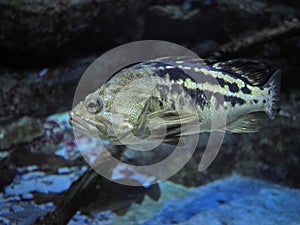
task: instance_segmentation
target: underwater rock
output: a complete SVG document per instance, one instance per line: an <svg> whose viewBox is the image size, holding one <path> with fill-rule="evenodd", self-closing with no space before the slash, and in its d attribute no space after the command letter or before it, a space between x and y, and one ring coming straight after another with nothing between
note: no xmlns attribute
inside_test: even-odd
<svg viewBox="0 0 300 225"><path fill-rule="evenodd" d="M47 174L43 172L37 170L37 168L30 169L30 166L24 169L19 169L18 172L19 173L11 184L4 189L5 197L16 196L25 196L31 193L37 192L45 194L52 193L61 193L69 189L72 183L77 180L80 175L82 175L86 168L78 168L74 167L72 168L68 168L65 173L55 174ZM33 199L33 196L30 198Z"/></svg>
<svg viewBox="0 0 300 225"><path fill-rule="evenodd" d="M188 11L183 10L182 6L170 5L156 5L148 8L147 18L145 26L145 30L144 39L159 39L176 42L188 42L197 40L197 37L195 35L197 19L200 13L199 9L188 10ZM180 30L180 32L177 31Z"/></svg>
<svg viewBox="0 0 300 225"><path fill-rule="evenodd" d="M102 1L98 0L85 0L67 1L53 0L55 1L27 0L14 1L6 0L0 0L0 13L1 17L0 24L0 54L1 64L23 66L22 67L51 65L77 56L81 56L88 53L95 53L107 50L122 43L139 39L143 30L141 26L143 22L143 13L149 1L119 0Z"/></svg>
<svg viewBox="0 0 300 225"><path fill-rule="evenodd" d="M295 18L299 15L299 9L282 4L272 4L268 2L259 0L251 1L227 0L223 1L213 0L198 1L194 0L172 1L149 0L140 2L123 0L119 1L114 0L108 1L91 0L61 1L22 0L16 1L0 0L0 13L1 17L0 24L0 54L1 64L22 67L37 67L53 65L90 54L98 54L124 43L136 40L147 39L161 39L191 46L206 40L212 40L222 44L236 35L274 25L283 21Z"/></svg>
<svg viewBox="0 0 300 225"><path fill-rule="evenodd" d="M141 204L133 204L128 211L124 216L117 216L111 212L92 212L90 216L77 213L70 222L69 224L75 225L84 224L91 224L92 222L96 224L104 224L117 225L121 224L132 225L141 224L153 218L153 216L158 214L160 210L166 203L179 198L184 197L194 189L190 188L186 188L180 185L178 185L168 181L166 181L159 184L162 194L159 200L155 201L151 200L147 195L144 200Z"/></svg>
<svg viewBox="0 0 300 225"><path fill-rule="evenodd" d="M23 115L29 115L37 117L45 117L54 113L66 111L71 109L73 98L73 93L75 92L76 86L80 78L89 65L95 60L96 56L92 56L74 61L64 65L59 66L55 68L46 68L38 70L26 70L22 71L15 69L0 69L0 83L4 84L0 89L0 100L1 104L0 113L0 122L8 122Z"/></svg>
<svg viewBox="0 0 300 225"><path fill-rule="evenodd" d="M6 158L0 160L0 192L3 192L4 188L12 182L14 178L17 173L16 169L11 164L9 160Z"/></svg>
<svg viewBox="0 0 300 225"><path fill-rule="evenodd" d="M17 173L12 182L4 189L3 193L0 193L0 224L32 224L40 217L46 214L54 211L56 202L59 198L59 194L61 194L70 187L70 185L87 169L83 167L79 168L74 167L61 169L58 173L49 174L41 171L35 166L28 166L26 167L18 168Z"/></svg>
<svg viewBox="0 0 300 225"><path fill-rule="evenodd" d="M121 217L117 217L108 212L104 213L92 214L92 217L76 214L70 223L74 225L79 224L99 223L115 225L122 224L131 225L140 224L144 225L161 224L187 224L192 225L205 224L212 225L231 224L235 225L244 224L273 224L282 225L299 223L300 194L299 190L286 188L260 180L247 178L236 175L227 178L218 180L204 186L196 188L188 188L166 181L159 184L162 191L162 196L158 202L154 202L147 198L144 201L141 205L133 205L128 213Z"/></svg>
<svg viewBox="0 0 300 225"><path fill-rule="evenodd" d="M300 201L300 191L281 187L277 185L254 179L250 179L238 176L233 176L223 180L219 180L202 187L196 189L187 193L185 197L177 198L166 203L152 219L142 224L144 225L157 224L187 224L191 225L206 224L216 225L223 224L231 224L235 225L242 224L275 224L279 225L292 224L298 224L300 221L299 217Z"/></svg>
<svg viewBox="0 0 300 225"><path fill-rule="evenodd" d="M111 225L111 221L113 221L117 216L113 213L111 211L99 213L91 213L90 212L91 216L88 216L78 211L72 219L68 224L69 225L85 225L96 224L107 225Z"/></svg>
<svg viewBox="0 0 300 225"><path fill-rule="evenodd" d="M5 204L0 205L0 223L3 225L16 225L14 224L29 225L34 224L37 218L38 218L49 212L53 211L54 205L51 203L41 205L37 205L33 203L24 202L20 202L16 205L16 201L12 200L9 200L5 201Z"/></svg>
<svg viewBox="0 0 300 225"><path fill-rule="evenodd" d="M60 172L62 168L66 168L76 166L81 166L82 164L79 159L83 158L76 145L74 138L73 131L68 123L69 117L68 112L64 112L66 113L62 113L49 116L46 120L42 120L42 125L44 130L44 134L39 138L28 143L24 143L10 149L6 156L9 162L7 163L18 167L37 166L40 170L53 173ZM85 139L86 142L90 141Z"/></svg>
<svg viewBox="0 0 300 225"><path fill-rule="evenodd" d="M216 159L206 171L199 172L198 167L202 151L205 147L209 134L204 134L199 143L194 156L186 166L177 174L170 179L175 182L189 186L199 186L228 175L234 172L299 188L299 163L300 157L298 149L299 143L300 117L298 113L300 109L299 99L300 93L293 92L282 97L282 110L276 120L264 126L257 134L227 135L221 150ZM78 162L79 153L74 157L74 153L77 149L74 142L70 143L71 131L68 122L68 113L64 113L49 116L41 127L46 130L47 141L38 148L34 147L34 152L26 151L20 147L9 153L10 162L18 167L17 170L11 170L13 179L6 182L2 188L11 200L15 198L18 202L36 200L37 193L46 195L39 198L41 202L51 202L55 199L53 195L57 195L68 188L84 171L79 167L84 162ZM93 213L89 216L77 213L70 224L84 224L83 221L91 222L95 216L95 221L118 221L112 224L130 224L125 221L132 221L132 224L150 224L157 219L152 217L156 214L159 221L180 221L184 224L199 224L199 221L208 221L214 217L215 225L223 221L220 216L224 211L230 215L234 215L250 208L242 208L242 203L250 207L248 203L254 202L250 195L236 199L232 193L240 194L241 190L228 187L241 181L231 181L227 184L220 182L211 194L207 194L207 198L200 199L204 190L193 192L193 188L186 188L167 182L159 185L161 189L161 198L156 202L151 201L143 191L141 196L144 203L142 205L130 204L127 214L123 217L117 217L111 213L100 214L100 210L109 210L110 206L104 209L99 206L99 211ZM261 210L270 216L265 218L271 221L275 221L270 212L275 204L281 205L282 199L291 194L282 194L281 188L274 190L274 186L268 184L266 189L254 193L260 204L267 199L271 204L263 205ZM132 151L127 151L124 155L131 164L140 165L148 165L156 155L138 154ZM98 193L98 187L96 183L92 188L97 194L91 195L88 189L86 199L94 200L96 196L106 195L113 185L106 185L106 191ZM273 210L282 215L281 219L290 224L281 208ZM252 183L247 183L246 187L240 188L247 194ZM91 211L89 207L96 208L92 205L80 209L86 213ZM41 153L53 143L53 151L47 150L47 154ZM130 192L126 189L125 193L131 196L136 196L134 192ZM199 214L199 208L209 210L203 214ZM30 161L36 165L28 172ZM230 224L232 217L228 216L224 220ZM210 214L212 209L217 206L215 214ZM29 122L37 120L33 118L26 118ZM10 167L8 164L3 171L7 172ZM165 183L169 184L169 188L164 188ZM31 142L25 146L35 146ZM162 151L170 151L166 146ZM216 193L224 189L228 192ZM256 187L260 182L253 181ZM292 211L289 218L294 219ZM251 212L258 213L253 207ZM9 221L0 217L0 221ZM57 157L57 150L62 158ZM165 152L159 157L166 157ZM69 168L74 160L74 167ZM211 200L207 199L212 196L216 196ZM0 195L0 200L6 196ZM295 204L291 201L285 204ZM187 207L194 204L196 207ZM272 196L276 199L270 201ZM32 220L37 218L27 217ZM59 138L60 134L66 134ZM42 141L38 139L34 143ZM89 138L83 140L89 142ZM232 208L234 214L230 214ZM39 163L45 165L40 167ZM187 197L186 205L184 201ZM93 152L85 152L89 154Z"/></svg>
<svg viewBox="0 0 300 225"><path fill-rule="evenodd" d="M145 28L144 39L161 39L176 42L184 43L189 45L208 40L212 40L218 43L223 43L232 39L232 37L243 34L247 31L262 29L264 27L269 27L285 20L291 20L297 16L298 12L292 8L283 6L271 5L264 1L251 1L251 2L235 0L229 0L227 1L216 1L216 3L202 6L197 5L187 8L183 6L186 4L178 5L157 5L149 7Z"/></svg>
<svg viewBox="0 0 300 225"><path fill-rule="evenodd" d="M8 149L14 145L29 143L38 138L42 137L45 133L45 131L40 121L36 119L26 116L24 116L18 120L8 125L0 127L0 150Z"/></svg>

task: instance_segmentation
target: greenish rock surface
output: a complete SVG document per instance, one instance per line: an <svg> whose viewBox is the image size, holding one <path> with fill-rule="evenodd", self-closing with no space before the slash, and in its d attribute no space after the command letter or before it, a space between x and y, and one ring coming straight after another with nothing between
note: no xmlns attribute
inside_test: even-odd
<svg viewBox="0 0 300 225"><path fill-rule="evenodd" d="M35 119L30 117L25 116L14 122L8 125L2 126L0 126L0 150L8 149L14 145L23 144L27 144L32 142L36 139L42 137L45 133L45 131L42 125L41 121Z"/></svg>

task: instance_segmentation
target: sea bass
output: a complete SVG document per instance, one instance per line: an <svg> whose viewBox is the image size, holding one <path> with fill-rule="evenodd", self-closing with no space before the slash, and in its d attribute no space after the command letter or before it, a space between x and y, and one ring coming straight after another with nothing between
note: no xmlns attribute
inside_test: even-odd
<svg viewBox="0 0 300 225"><path fill-rule="evenodd" d="M279 110L278 106L280 86L280 70L275 71L272 76L268 79L268 68L262 63L254 60L242 59L229 60L225 62L203 61L195 59L183 60L175 60L166 58L156 60L141 62L125 67L117 72L97 90L90 94L70 112L70 124L83 133L109 141L114 144L129 144L140 143L144 140L158 141L170 144L176 144L181 136L212 131L224 131L236 133L257 131L260 126L262 114L268 115L269 119L274 119L276 114Z"/></svg>

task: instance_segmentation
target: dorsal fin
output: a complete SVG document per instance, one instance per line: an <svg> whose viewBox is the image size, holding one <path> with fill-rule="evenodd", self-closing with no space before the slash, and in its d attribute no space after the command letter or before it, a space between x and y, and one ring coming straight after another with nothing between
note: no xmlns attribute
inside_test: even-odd
<svg viewBox="0 0 300 225"><path fill-rule="evenodd" d="M230 60L225 62L221 62L215 63L212 67L219 70L229 73L238 77L247 83L256 86L260 86L264 85L268 77L268 70L266 65L260 62L255 60L243 59L236 59L234 60Z"/></svg>
<svg viewBox="0 0 300 225"><path fill-rule="evenodd" d="M167 56L165 57L158 58L156 59L150 60L150 62L159 62L161 61L172 64L177 62L188 63L192 63L197 64L201 66L206 66L211 65L217 62L216 60L208 59L203 59L199 57L187 56Z"/></svg>

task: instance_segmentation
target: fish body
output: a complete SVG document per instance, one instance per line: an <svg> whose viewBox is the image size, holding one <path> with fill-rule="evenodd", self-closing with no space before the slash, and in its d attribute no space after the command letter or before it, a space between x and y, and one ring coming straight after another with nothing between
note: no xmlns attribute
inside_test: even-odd
<svg viewBox="0 0 300 225"><path fill-rule="evenodd" d="M80 131L89 135L93 132L96 136L120 145L120 138L127 143L138 143L150 137L152 141L160 141L162 135L159 131L164 130L164 138L162 142L172 144L176 142L180 136L215 130L232 132L236 133L258 131L262 111L267 114L273 120L278 109L276 105L279 99L280 71L278 70L268 79L268 71L266 66L258 61L243 59L232 60L225 62L206 62L194 60L185 61L165 59L142 62L131 65L117 72L104 84L97 90L89 95L71 111L71 124Z"/></svg>

